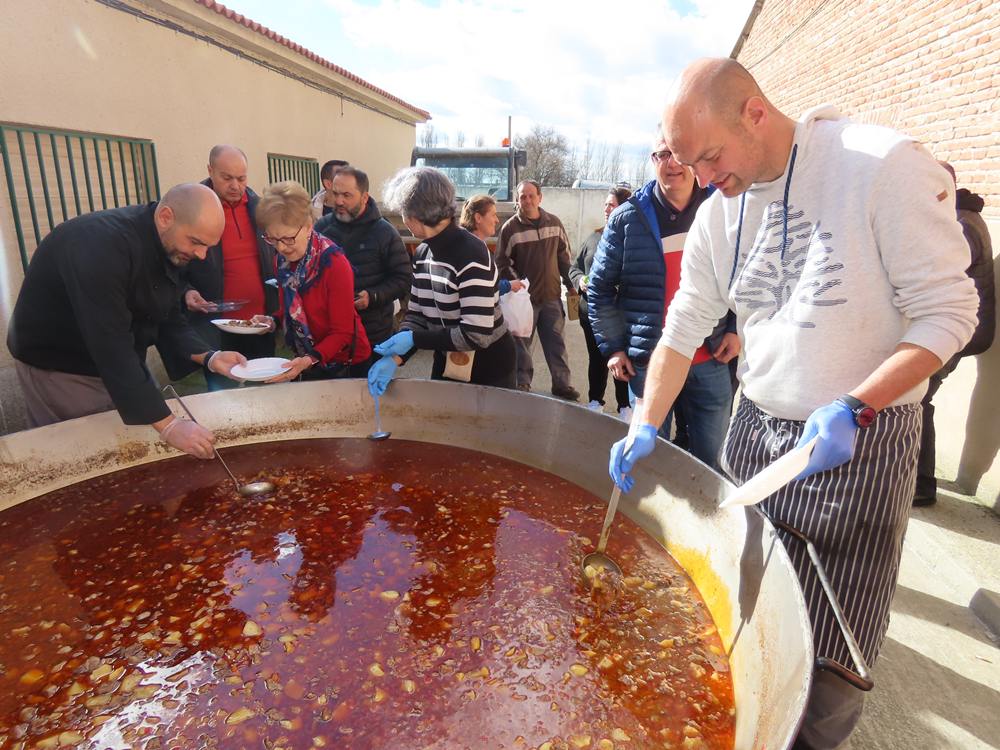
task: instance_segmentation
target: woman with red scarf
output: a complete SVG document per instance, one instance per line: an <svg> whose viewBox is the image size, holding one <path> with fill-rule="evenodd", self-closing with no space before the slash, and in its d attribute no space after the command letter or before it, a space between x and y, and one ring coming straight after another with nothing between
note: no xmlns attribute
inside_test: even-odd
<svg viewBox="0 0 1000 750"><path fill-rule="evenodd" d="M267 381L271 383L293 380L301 375L304 380L365 376L370 365L371 349L366 333L354 305L354 280L351 265L339 247L325 237L313 231L309 195L302 186L292 180L271 185L264 190L257 208L257 222L265 241L277 249L276 274L286 341L296 356L285 366L286 372ZM260 319L273 324L273 319L263 316L255 316Z"/></svg>

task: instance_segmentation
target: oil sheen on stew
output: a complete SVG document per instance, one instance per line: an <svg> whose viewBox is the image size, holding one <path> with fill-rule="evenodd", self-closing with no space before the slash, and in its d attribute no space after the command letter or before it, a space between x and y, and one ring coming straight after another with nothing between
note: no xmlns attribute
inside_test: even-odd
<svg viewBox="0 0 1000 750"><path fill-rule="evenodd" d="M677 564L635 524L619 514L608 551L619 561L626 576L614 592L594 598L581 580L580 561L595 543L607 503L564 480L511 461L460 448L398 440L329 439L262 444L225 450L235 472L246 479L265 473L278 484L278 495L267 501L236 496L217 464L184 457L121 471L37 498L0 514L0 747L169 748L688 748L732 748L734 720L731 679L720 639L698 594Z"/></svg>

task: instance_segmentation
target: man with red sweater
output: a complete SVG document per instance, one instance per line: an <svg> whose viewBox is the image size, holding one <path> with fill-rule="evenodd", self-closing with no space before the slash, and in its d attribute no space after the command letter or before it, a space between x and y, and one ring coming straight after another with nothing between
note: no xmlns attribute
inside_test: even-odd
<svg viewBox="0 0 1000 750"><path fill-rule="evenodd" d="M201 336L215 348L240 352L249 359L274 356L275 338L273 331L252 335L239 335L221 331L211 324L211 319L222 317L250 320L255 315L273 315L277 309L277 290L264 282L274 277L274 249L262 240L256 221L257 195L247 187L247 158L241 149L229 145L217 145L210 150L208 169L209 177L203 183L217 194L223 206L225 226L220 242L207 250L206 259L190 263L184 273L183 299L191 322ZM237 386L236 382L207 371L206 378L209 391ZM244 306L232 312L218 312L214 303L223 300L248 300Z"/></svg>

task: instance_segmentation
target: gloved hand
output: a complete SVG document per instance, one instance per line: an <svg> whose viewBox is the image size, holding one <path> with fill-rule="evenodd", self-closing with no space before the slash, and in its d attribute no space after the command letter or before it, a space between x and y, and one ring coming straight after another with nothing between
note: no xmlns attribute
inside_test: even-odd
<svg viewBox="0 0 1000 750"><path fill-rule="evenodd" d="M836 401L815 410L807 419L803 433L796 447L802 446L818 434L819 439L814 447L809 461L806 467L795 479L803 479L815 473L831 469L849 461L853 456L858 427L851 409L841 401Z"/></svg>
<svg viewBox="0 0 1000 750"><path fill-rule="evenodd" d="M174 419L165 426L159 433L162 440L172 447L201 459L212 459L214 455L213 447L214 441L214 436L212 432L193 421L185 419Z"/></svg>
<svg viewBox="0 0 1000 750"><path fill-rule="evenodd" d="M368 374L368 385L369 391L372 396L380 396L384 394L396 371L398 366L392 356L384 356L372 365Z"/></svg>
<svg viewBox="0 0 1000 750"><path fill-rule="evenodd" d="M376 353L384 356L391 355L403 356L413 349L414 345L412 331L401 331L380 344L377 345L373 348Z"/></svg>
<svg viewBox="0 0 1000 750"><path fill-rule="evenodd" d="M626 447L629 437L624 438L613 445L610 454L609 473L613 481L626 493L630 491L634 483L634 479L628 474L638 460L650 454L655 446L657 431L652 425L644 424L638 427L632 437L630 444Z"/></svg>

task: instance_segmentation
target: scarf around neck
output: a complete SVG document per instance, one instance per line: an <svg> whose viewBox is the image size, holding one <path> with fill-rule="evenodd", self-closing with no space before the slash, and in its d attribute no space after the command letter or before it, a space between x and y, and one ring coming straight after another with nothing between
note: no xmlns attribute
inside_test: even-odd
<svg viewBox="0 0 1000 750"><path fill-rule="evenodd" d="M329 239L311 230L307 250L304 256L297 262L288 261L282 254L277 254L277 278L282 297L286 340L290 348L299 356L311 356L316 358L322 367L327 367L316 349L302 302L302 295L322 278L323 273L330 267L333 256L342 253L341 249Z"/></svg>

